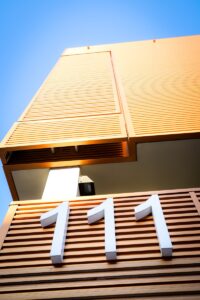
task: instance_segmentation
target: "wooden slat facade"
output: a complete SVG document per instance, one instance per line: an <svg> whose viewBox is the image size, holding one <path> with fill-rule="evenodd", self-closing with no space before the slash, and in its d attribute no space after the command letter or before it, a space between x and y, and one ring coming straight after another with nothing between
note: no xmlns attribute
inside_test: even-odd
<svg viewBox="0 0 200 300"><path fill-rule="evenodd" d="M83 53L91 51L111 51L113 67L118 89L122 104L129 137L133 139L136 143L139 142L170 140L174 138L185 138L193 136L199 136L200 128L200 103L199 99L200 89L200 60L199 56L200 48L200 35L191 36L124 43L90 47L90 51L83 47L83 48L66 49L63 55L71 55L78 52Z"/></svg>
<svg viewBox="0 0 200 300"><path fill-rule="evenodd" d="M137 193L82 197L70 200L70 216L65 246L64 263L60 266L53 266L49 256L54 229L54 225L44 228L40 224L39 219L41 214L58 206L61 201L47 201L41 200L15 201L10 204L11 214L6 217L5 222L8 231L4 239L0 253L0 299L93 299L161 299L200 299L200 291L200 188L192 189ZM139 221L135 221L134 209L137 205L145 201L154 193L158 193L173 246L173 257L165 260L161 257L153 220L151 216ZM87 221L87 211L112 196L114 201L117 248L117 261L113 263L107 262L104 251L104 221L102 220L95 224L89 225ZM14 214L12 206L17 209Z"/></svg>
<svg viewBox="0 0 200 300"><path fill-rule="evenodd" d="M61 57L46 81L30 106L21 118L21 121L26 121L46 119L67 118L95 115L102 115L119 113L120 109L116 86L113 75L110 52L93 53L88 53L80 55L61 56Z"/></svg>
<svg viewBox="0 0 200 300"><path fill-rule="evenodd" d="M200 91L200 35L186 37L116 44L68 49L62 54L55 66L22 115L13 126L0 144L0 156L2 160L13 198L17 200L17 194L13 185L12 171L23 169L65 167L69 166L132 161L137 158L136 147L137 143L200 137L200 103L199 99Z"/></svg>
<svg viewBox="0 0 200 300"><path fill-rule="evenodd" d="M130 117L129 136L133 137L135 141L140 142L159 140L166 138L170 139L174 136L178 136L183 137L193 133L198 135L200 128L200 103L199 99L200 91L200 60L199 56L200 48L200 35L194 36L166 39L155 40L132 43L122 44L114 46L115 60L119 73L127 104Z"/></svg>
<svg viewBox="0 0 200 300"><path fill-rule="evenodd" d="M127 135L123 113L119 95L117 89L117 85L112 64L111 51L102 51L98 53L88 53L80 55L61 56L61 57L27 108L18 121L13 126L8 134L2 142L2 148L6 148L7 151L69 146L73 145L110 143L116 141L127 140Z"/></svg>
<svg viewBox="0 0 200 300"><path fill-rule="evenodd" d="M158 140L199 136L200 126L199 116L200 112L199 96L200 92L200 61L199 57L200 47L200 36L193 36L177 38L96 46L68 50L64 52L42 86L18 121L12 128L1 144L2 159L5 159L5 151L18 150L34 148L46 148L81 144L83 140L95 144L102 143L101 138L108 144L115 138L119 139L123 137L128 143L132 143ZM62 133L59 128L63 127Z"/></svg>

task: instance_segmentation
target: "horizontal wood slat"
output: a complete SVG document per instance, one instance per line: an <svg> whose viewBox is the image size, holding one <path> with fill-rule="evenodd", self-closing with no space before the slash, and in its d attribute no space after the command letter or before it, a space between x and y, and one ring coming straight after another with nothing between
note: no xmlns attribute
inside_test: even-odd
<svg viewBox="0 0 200 300"><path fill-rule="evenodd" d="M106 196L96 196L89 198L85 197L70 201L70 216L67 236L65 247L64 263L57 268L52 265L49 255L55 225L45 228L40 227L39 219L41 214L59 205L60 201L19 201L17 209L0 253L0 299L62 299L120 299L137 297L137 299L165 299L172 296L174 300L185 299L200 296L200 218L192 198L200 196L199 189L160 192L159 196L173 245L173 259L166 260L161 258L159 247L152 216L136 222L134 215L134 207L148 199L149 193L142 193L115 195L114 199L117 247L117 263L107 263L104 251L104 221L102 220L95 224L87 225L86 211L105 200Z"/></svg>
<svg viewBox="0 0 200 300"><path fill-rule="evenodd" d="M69 161L94 161L98 162L98 160L116 158L114 159L128 157L129 155L128 143L125 141L120 141L113 143L108 143L85 145L81 145L74 147L75 146L61 147L54 147L52 152L52 148L48 148L28 150L19 150L12 153L12 155L6 165L13 165L28 164L33 162L36 163L45 163L60 162L60 163Z"/></svg>
<svg viewBox="0 0 200 300"><path fill-rule="evenodd" d="M35 95L34 100L22 118L23 121L60 118L68 118L82 116L108 114L119 113L120 109L118 97L114 77L111 60L111 56L110 52L99 52L80 55L62 56L61 57L36 96Z"/></svg>
<svg viewBox="0 0 200 300"><path fill-rule="evenodd" d="M127 286L124 288L123 286L106 287L102 285L100 289L94 288L88 288L82 289L76 288L76 292L70 289L64 288L60 290L41 291L37 291L21 292L20 295L16 292L7 294L4 294L4 300L25 299L79 299L83 298L88 299L105 299L105 297L109 297L109 299L113 299L113 294L120 296L127 298L133 297L138 297L149 296L153 296L157 294L161 300L163 295L173 296L176 295L188 295L189 298L191 294L198 294L199 290L199 282L194 283L186 283L182 285L173 283L169 284L162 285L157 285Z"/></svg>
<svg viewBox="0 0 200 300"><path fill-rule="evenodd" d="M103 138L107 138L111 140L115 138L125 138L126 134L125 125L123 124L121 116L116 114L114 115L91 117L68 119L61 119L45 121L25 122L21 122L17 124L14 130L9 138L5 142L5 146L13 146L37 144L47 143L66 142L77 142L83 140L98 140Z"/></svg>

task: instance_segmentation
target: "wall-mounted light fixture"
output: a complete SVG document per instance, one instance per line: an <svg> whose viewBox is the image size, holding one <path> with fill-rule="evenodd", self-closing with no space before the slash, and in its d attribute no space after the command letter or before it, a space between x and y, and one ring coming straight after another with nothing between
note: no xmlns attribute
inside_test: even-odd
<svg viewBox="0 0 200 300"><path fill-rule="evenodd" d="M80 176L79 179L79 186L80 196L95 195L95 186L93 181L87 176Z"/></svg>

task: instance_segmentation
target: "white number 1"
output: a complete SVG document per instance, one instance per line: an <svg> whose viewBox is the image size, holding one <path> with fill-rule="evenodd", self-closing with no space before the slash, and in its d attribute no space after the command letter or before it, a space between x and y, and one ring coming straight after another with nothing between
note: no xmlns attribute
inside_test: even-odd
<svg viewBox="0 0 200 300"><path fill-rule="evenodd" d="M51 250L50 255L53 264L59 264L63 262L64 249L65 243L66 232L68 223L69 215L69 207L68 202L64 202L59 205L59 206L52 210L41 215L40 222L43 228L44 227L48 226L56 222L54 233Z"/></svg>
<svg viewBox="0 0 200 300"><path fill-rule="evenodd" d="M114 211L113 198L109 198L99 205L89 210L87 214L88 218L88 223L91 224L103 218L104 216L104 220L105 224L104 226L105 234L105 251L107 260L116 260L116 243L115 230Z"/></svg>
<svg viewBox="0 0 200 300"><path fill-rule="evenodd" d="M168 257L172 256L172 245L165 220L160 203L158 195L152 195L149 199L135 208L135 214L136 220L139 220L147 216L152 213L157 234L157 239L158 237L160 247L161 255L164 257Z"/></svg>

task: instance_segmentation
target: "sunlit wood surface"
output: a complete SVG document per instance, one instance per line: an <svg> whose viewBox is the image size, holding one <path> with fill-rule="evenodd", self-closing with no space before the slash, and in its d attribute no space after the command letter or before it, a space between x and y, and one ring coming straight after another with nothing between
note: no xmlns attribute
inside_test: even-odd
<svg viewBox="0 0 200 300"><path fill-rule="evenodd" d="M166 260L161 258L158 242L153 221L151 216L136 222L134 215L134 207L148 199L152 192L113 195L114 200L117 246L117 263L107 263L104 251L104 220L89 226L87 222L87 211L112 195L85 197L70 201L70 214L68 230L65 246L64 262L62 266L54 267L51 262L49 255L54 228L54 224L48 228L42 228L39 219L41 214L59 205L60 201L53 202L38 200L16 201L11 204L11 217L7 216L5 222L9 223L8 232L4 240L0 255L0 299L120 299L128 298L135 299L200 299L200 217L199 212L200 188L194 189L159 191L159 196L173 246L173 259ZM16 212L13 217L12 208L13 204L18 206Z"/></svg>

